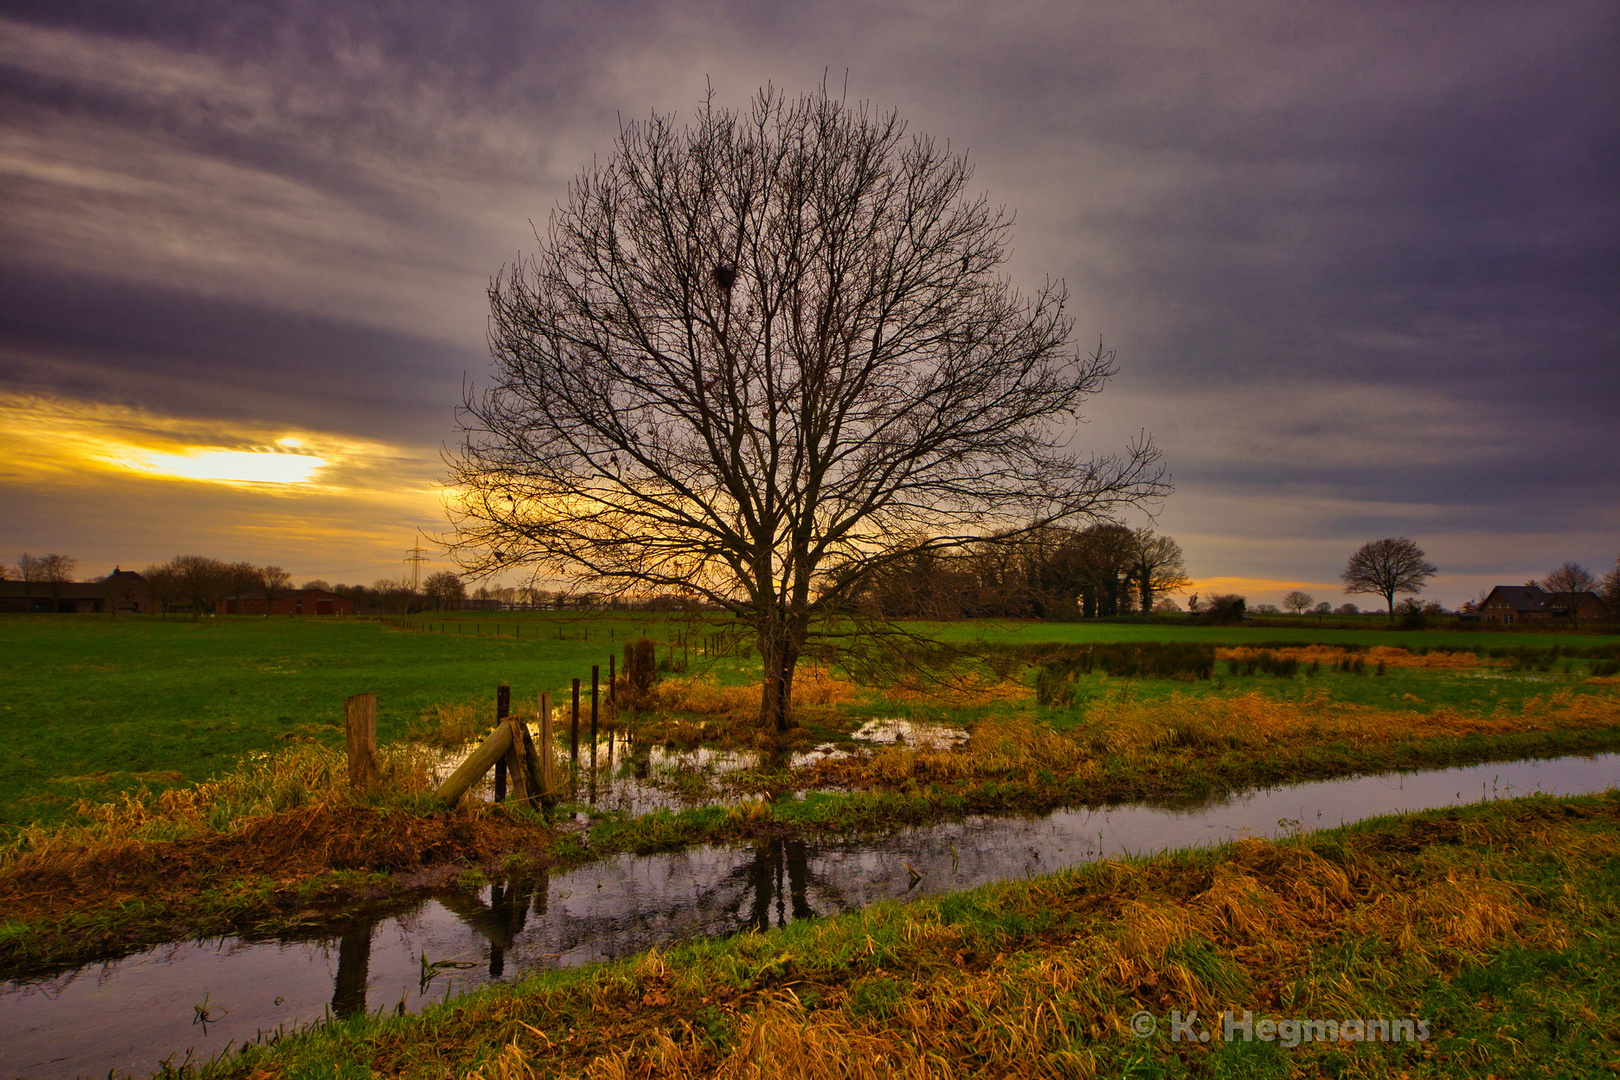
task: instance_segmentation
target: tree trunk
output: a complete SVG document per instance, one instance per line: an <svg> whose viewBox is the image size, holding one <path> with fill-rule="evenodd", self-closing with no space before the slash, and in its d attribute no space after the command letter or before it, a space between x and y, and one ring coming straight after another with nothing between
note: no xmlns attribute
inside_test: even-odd
<svg viewBox="0 0 1620 1080"><path fill-rule="evenodd" d="M792 714L792 683L804 638L801 618L784 619L767 617L757 630L762 662L763 679L759 726L766 731L784 732L795 726Z"/></svg>

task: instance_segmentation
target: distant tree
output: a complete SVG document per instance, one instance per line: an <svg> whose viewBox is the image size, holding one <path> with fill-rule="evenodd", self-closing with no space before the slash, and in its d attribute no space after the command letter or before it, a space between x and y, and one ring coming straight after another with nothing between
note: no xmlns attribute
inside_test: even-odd
<svg viewBox="0 0 1620 1080"><path fill-rule="evenodd" d="M1353 603L1347 602L1340 605L1335 609L1335 613L1342 616L1351 616L1360 614L1359 606Z"/></svg>
<svg viewBox="0 0 1620 1080"><path fill-rule="evenodd" d="M200 619L202 612L218 601L228 586L228 566L221 561L198 555L177 556L167 565L173 576L179 595L183 596L192 613L193 621Z"/></svg>
<svg viewBox="0 0 1620 1080"><path fill-rule="evenodd" d="M141 573L148 596L162 618L171 608L179 606L184 596L184 589L177 572L172 563L148 566Z"/></svg>
<svg viewBox="0 0 1620 1080"><path fill-rule="evenodd" d="M1155 610L1155 599L1158 594L1179 591L1189 585L1182 548L1173 538L1157 534L1146 528L1138 528L1133 535L1133 540L1131 573L1135 580L1139 597L1139 609L1145 613Z"/></svg>
<svg viewBox="0 0 1620 1080"><path fill-rule="evenodd" d="M1261 603L1255 605L1251 610L1257 614L1280 614L1281 610L1277 605L1266 603Z"/></svg>
<svg viewBox="0 0 1620 1080"><path fill-rule="evenodd" d="M1381 595L1386 601L1390 624L1395 622L1395 595L1420 593L1426 580L1438 572L1436 567L1425 560L1425 552L1410 538L1398 537L1372 541L1363 545L1353 553L1341 578L1348 592Z"/></svg>
<svg viewBox="0 0 1620 1080"><path fill-rule="evenodd" d="M41 578L47 585L55 608L60 600L64 585L72 582L74 572L78 563L76 559L66 555L52 553L41 557L38 561L39 573Z"/></svg>
<svg viewBox="0 0 1620 1080"><path fill-rule="evenodd" d="M223 573L223 592L239 602L244 594L264 589L263 570L249 562L236 562L225 567Z"/></svg>
<svg viewBox="0 0 1620 1080"><path fill-rule="evenodd" d="M1245 597L1233 594L1214 594L1207 598L1202 607L1201 616L1202 620L1210 623L1223 624L1239 622L1244 618L1247 612L1247 602Z"/></svg>
<svg viewBox="0 0 1620 1080"><path fill-rule="evenodd" d="M1188 611L1196 613L1200 610L1200 595L1196 592L1189 595L1187 607Z"/></svg>
<svg viewBox="0 0 1620 1080"><path fill-rule="evenodd" d="M1333 606L1330 602L1324 601L1316 604L1311 612L1320 616L1324 616L1333 612Z"/></svg>
<svg viewBox="0 0 1620 1080"><path fill-rule="evenodd" d="M42 571L39 559L26 552L20 555L16 563L17 569L24 587L24 594L25 600L31 596L32 585L42 580Z"/></svg>
<svg viewBox="0 0 1620 1080"><path fill-rule="evenodd" d="M1311 595L1302 591L1294 590L1285 595L1282 601L1282 605L1284 609L1296 615L1302 614L1316 603L1315 598Z"/></svg>
<svg viewBox="0 0 1620 1080"><path fill-rule="evenodd" d="M262 586L266 594L267 601L272 603L282 594L290 590L292 580L290 573L280 566L270 565L262 568L260 572Z"/></svg>
<svg viewBox="0 0 1620 1080"><path fill-rule="evenodd" d="M300 585L300 590L307 591L312 590L327 591L331 591L331 586L326 580L317 578L307 580Z"/></svg>
<svg viewBox="0 0 1620 1080"><path fill-rule="evenodd" d="M422 590L425 596L433 601L435 610L451 610L454 604L466 597L466 589L459 577L450 571L440 571L430 575L423 581Z"/></svg>
<svg viewBox="0 0 1620 1080"><path fill-rule="evenodd" d="M1154 605L1153 611L1157 613L1175 613L1183 611L1180 605L1173 597L1165 596L1157 600Z"/></svg>
<svg viewBox="0 0 1620 1080"><path fill-rule="evenodd" d="M1603 576L1600 583L1601 595L1607 610L1610 619L1620 619L1620 558L1617 558L1615 567Z"/></svg>
<svg viewBox="0 0 1620 1080"><path fill-rule="evenodd" d="M1543 588L1565 603L1575 626L1579 626L1579 607L1586 594L1595 591L1598 585L1598 578L1585 568L1572 562L1565 562L1547 576Z"/></svg>

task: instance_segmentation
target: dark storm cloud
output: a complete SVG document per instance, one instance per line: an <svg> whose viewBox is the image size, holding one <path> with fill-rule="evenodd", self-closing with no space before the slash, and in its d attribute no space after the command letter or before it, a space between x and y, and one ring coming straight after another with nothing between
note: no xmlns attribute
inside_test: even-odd
<svg viewBox="0 0 1620 1080"><path fill-rule="evenodd" d="M1612 179L1620 173L1620 9L1612 4L1254 2L651 4L609 4L9 3L0 9L0 103L7 198L0 210L0 273L10 302L0 329L0 380L68 395L266 417L312 397L347 430L439 441L464 372L482 369L483 288L492 272L526 248L578 168L608 151L618 120L694 105L710 79L723 103L737 105L767 79L795 94L827 76L834 92L898 107L914 129L971 149L983 187L1020 213L1011 271L1022 285L1066 278L1081 341L1101 332L1120 352L1122 375L1094 406L1083 442L1106 449L1143 426L1156 432L1181 487L1162 520L1232 563L1292 564L1296 575L1374 530L1449 535L1472 566L1487 533L1543 529L1502 561L1608 560L1620 521L1620 208ZM1548 524L1547 502L1576 507L1566 524Z"/></svg>
<svg viewBox="0 0 1620 1080"><path fill-rule="evenodd" d="M460 374L482 364L480 351L227 299L104 278L52 275L0 267L0 293L8 298L0 317L0 338L10 346L0 356L0 383L25 391L52 392L79 399L140 407L170 415L243 420L264 419L375 438L428 437L449 432L452 406L460 392Z"/></svg>

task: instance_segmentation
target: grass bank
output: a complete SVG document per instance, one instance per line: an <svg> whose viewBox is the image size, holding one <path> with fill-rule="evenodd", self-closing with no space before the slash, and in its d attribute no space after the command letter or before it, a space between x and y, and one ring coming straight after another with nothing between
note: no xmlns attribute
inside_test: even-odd
<svg viewBox="0 0 1620 1080"><path fill-rule="evenodd" d="M230 932L267 932L331 916L336 909L451 883L462 872L498 871L507 858L556 867L618 852L652 853L697 843L868 832L974 813L1002 814L1153 799L1192 799L1259 786L1378 772L1620 750L1620 696L1563 691L1514 708L1467 714L1441 708L1421 715L1334 702L1324 696L1282 701L1254 691L1224 698L1102 699L1063 730L1019 714L979 720L965 749L941 750L899 745L790 771L759 769L732 777L733 790L758 796L743 803L629 817L594 815L586 847L576 830L553 830L533 811L475 805L446 813L432 800L423 752L399 744L386 748L386 793L362 804L348 798L343 754L315 743L249 757L238 770L197 785L79 805L72 823L28 828L0 854L0 972L51 967L178 937ZM701 686L678 691L679 702L745 723L740 694ZM848 691L827 680L818 689L828 710Z"/></svg>
<svg viewBox="0 0 1620 1080"><path fill-rule="evenodd" d="M366 1017L323 1027L202 1070L212 1077L577 1076L867 1077L884 1075L1365 1077L1605 1075L1620 1056L1620 793L1603 797L1525 800L1387 819L1280 842L1254 840L1138 861L1117 861L907 904L883 903L859 913L648 954L619 963L545 975L450 1002L413 1018ZM1173 1014L1195 1011L1211 1040L1173 1039ZM1225 1039L1219 1017L1227 1009L1252 1023L1257 1037Z"/></svg>

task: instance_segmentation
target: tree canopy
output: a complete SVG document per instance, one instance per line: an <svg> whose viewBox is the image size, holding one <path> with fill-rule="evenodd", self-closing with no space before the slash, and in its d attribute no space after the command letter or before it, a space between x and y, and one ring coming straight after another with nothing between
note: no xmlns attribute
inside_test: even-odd
<svg viewBox="0 0 1620 1080"><path fill-rule="evenodd" d="M490 287L492 384L463 400L463 445L453 464L458 555L473 574L516 566L614 594L673 589L732 612L756 633L764 665L761 721L780 728L789 724L792 673L819 614L838 610L873 573L918 554L955 552L992 538L1011 543L1041 528L1085 523L1167 491L1158 452L1145 437L1116 456L1085 457L1069 449L1067 423L1116 370L1112 352L1075 352L1060 283L1025 296L1002 274L1011 219L969 188L969 163L923 136L908 137L899 116L837 101L823 91L793 100L764 89L742 113L704 103L688 127L665 115L622 126L614 155L579 175L533 256L503 270Z"/></svg>

